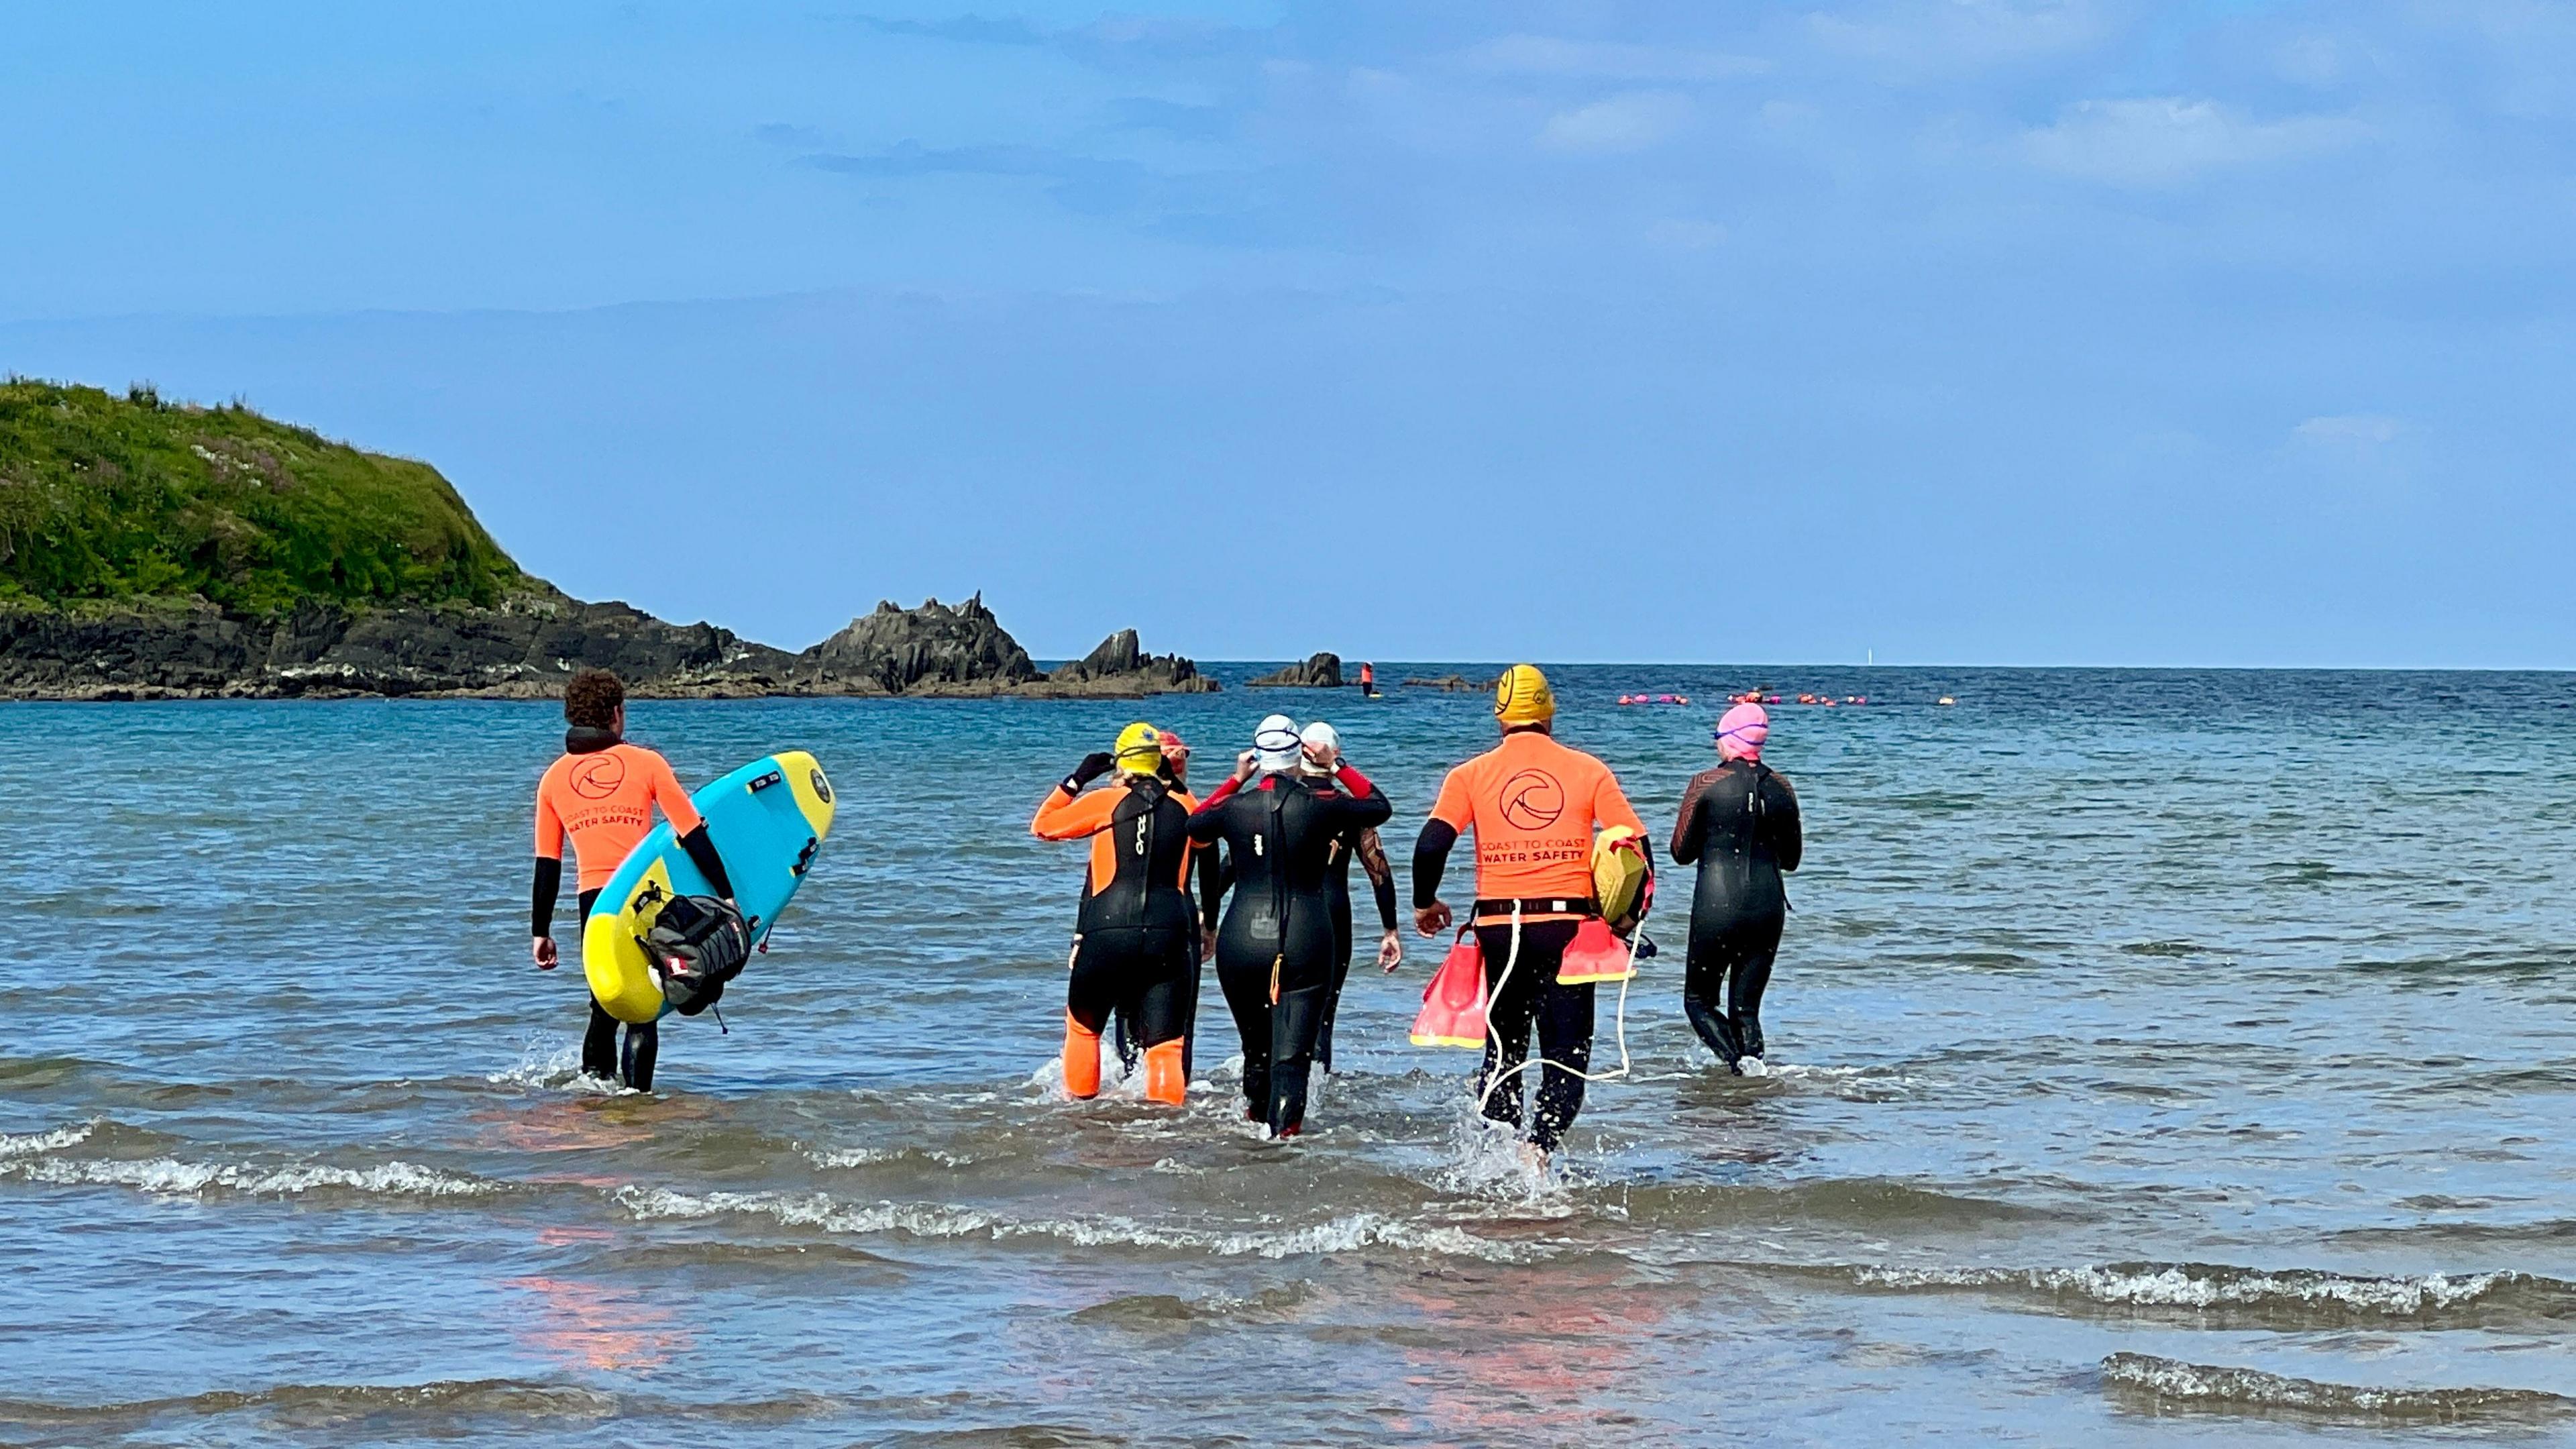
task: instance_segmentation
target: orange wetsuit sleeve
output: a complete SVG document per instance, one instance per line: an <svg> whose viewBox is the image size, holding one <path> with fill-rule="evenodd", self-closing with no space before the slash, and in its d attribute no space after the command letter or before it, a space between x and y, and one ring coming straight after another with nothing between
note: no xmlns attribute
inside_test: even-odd
<svg viewBox="0 0 2576 1449"><path fill-rule="evenodd" d="M1067 840L1084 838L1106 828L1125 792L1117 789L1106 789L1076 796L1059 784L1051 790L1037 811L1031 826L1032 834L1042 839Z"/></svg>
<svg viewBox="0 0 2576 1449"><path fill-rule="evenodd" d="M666 759L657 752L646 751L651 796L671 825L675 836L685 836L699 828L703 820Z"/></svg>
<svg viewBox="0 0 2576 1449"><path fill-rule="evenodd" d="M566 834L564 823L554 798L554 774L551 770L541 782L536 797L534 852L538 858L560 861Z"/></svg>

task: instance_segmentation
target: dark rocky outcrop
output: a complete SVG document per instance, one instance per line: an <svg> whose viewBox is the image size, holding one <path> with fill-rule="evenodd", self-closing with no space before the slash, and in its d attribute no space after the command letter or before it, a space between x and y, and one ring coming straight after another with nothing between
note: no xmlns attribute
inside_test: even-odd
<svg viewBox="0 0 2576 1449"><path fill-rule="evenodd" d="M931 600L909 611L888 603L808 650L793 655L708 624L672 625L622 603L582 603L538 583L491 609L449 604L353 610L315 602L275 619L228 612L202 601L57 607L0 605L0 698L112 699L551 695L580 667L611 668L638 697L868 696L967 697L1016 694L1038 697L1128 697L1219 689L1186 658L1145 654L1133 630L1114 635L1085 659L1043 675L977 596L954 608Z"/></svg>
<svg viewBox="0 0 2576 1449"><path fill-rule="evenodd" d="M1307 687L1340 688L1344 683L1339 655L1328 652L1319 652L1300 664L1290 664L1277 671L1246 681L1250 687Z"/></svg>
<svg viewBox="0 0 2576 1449"><path fill-rule="evenodd" d="M0 607L0 696L87 699L547 693L583 665L615 669L644 695L707 696L774 693L789 687L792 656L707 624L674 626L621 603L586 604L538 586L489 609L453 604L355 610L311 601L278 618L231 613L201 601L60 608Z"/></svg>
<svg viewBox="0 0 2576 1449"><path fill-rule="evenodd" d="M521 571L473 517L459 493L427 463L364 452L249 411L168 403L140 384L120 400L99 389L0 379L0 698L147 698L551 693L581 666L614 669L637 695L1137 694L1214 689L1186 658L1144 655L1132 630L1047 678L976 596L954 609L933 599L910 611L888 603L808 650L790 654L704 623L674 626L622 603L586 604Z"/></svg>
<svg viewBox="0 0 2576 1449"><path fill-rule="evenodd" d="M1014 692L1051 697L1128 697L1164 693L1215 692L1221 688L1216 681L1199 674L1193 661L1176 654L1159 656L1144 652L1137 630L1125 629L1113 634L1082 659L1063 665L1045 676L1044 680Z"/></svg>
<svg viewBox="0 0 2576 1449"><path fill-rule="evenodd" d="M796 657L794 675L822 692L848 692L832 687L853 680L870 681L886 693L937 692L963 687L991 690L1032 682L1042 677L1025 650L1002 627L978 594L953 609L931 598L915 609L904 610L889 601Z"/></svg>
<svg viewBox="0 0 2576 1449"><path fill-rule="evenodd" d="M1498 683L1498 678L1481 681L1472 680L1456 674L1432 678L1408 678L1403 681L1404 686L1426 688L1448 693L1491 692Z"/></svg>

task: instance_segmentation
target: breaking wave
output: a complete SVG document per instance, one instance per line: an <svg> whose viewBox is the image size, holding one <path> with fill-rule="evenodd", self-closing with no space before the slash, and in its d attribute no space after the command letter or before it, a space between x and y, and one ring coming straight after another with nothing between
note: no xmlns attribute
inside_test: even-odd
<svg viewBox="0 0 2576 1449"><path fill-rule="evenodd" d="M0 1164L16 1158L46 1154L84 1143L92 1136L98 1124L90 1122L38 1133L22 1134L0 1134Z"/></svg>
<svg viewBox="0 0 2576 1449"><path fill-rule="evenodd" d="M399 1160L367 1168L351 1168L322 1164L262 1166L190 1162L167 1157L135 1160L37 1157L0 1161L0 1175L34 1183L68 1186L122 1186L157 1196L199 1196L217 1192L286 1197L336 1190L372 1196L415 1198L481 1197L505 1191L503 1184L445 1173Z"/></svg>
<svg viewBox="0 0 2576 1449"><path fill-rule="evenodd" d="M2576 1317L2576 1286L2554 1278L2509 1271L2455 1275L2349 1276L2314 1270L2267 1271L2221 1265L2127 1263L2068 1268L1987 1268L1941 1269L1862 1267L1843 1270L1857 1286L1876 1289L1992 1291L2125 1309L2169 1309L2291 1318L2306 1323L2353 1322L2455 1326L2462 1316Z"/></svg>
<svg viewBox="0 0 2576 1449"><path fill-rule="evenodd" d="M2145 1354L2117 1353L2102 1359L2100 1370L2106 1392L2148 1412L2203 1412L2355 1423L2442 1423L2492 1421L2544 1422L2561 1420L2576 1412L2576 1400L2539 1390L2488 1388L2380 1388L2322 1382L2244 1368L2203 1365Z"/></svg>
<svg viewBox="0 0 2576 1449"><path fill-rule="evenodd" d="M1520 1249L1480 1238L1454 1227L1417 1224L1375 1213L1352 1213L1306 1227L1235 1231L1202 1230L1149 1224L1122 1216L1021 1219L990 1211L936 1204L845 1204L826 1194L795 1195L767 1192L682 1193L666 1189L629 1186L614 1190L614 1201L639 1220L704 1218L734 1215L764 1216L780 1224L854 1235L898 1233L927 1238L1046 1238L1086 1247L1120 1247L1273 1258L1346 1252L1380 1246L1495 1262L1525 1261L1528 1255Z"/></svg>

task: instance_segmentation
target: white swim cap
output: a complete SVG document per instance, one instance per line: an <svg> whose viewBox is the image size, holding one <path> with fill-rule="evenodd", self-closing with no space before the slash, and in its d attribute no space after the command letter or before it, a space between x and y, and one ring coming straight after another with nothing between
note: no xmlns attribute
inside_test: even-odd
<svg viewBox="0 0 2576 1449"><path fill-rule="evenodd" d="M1285 714L1273 714L1262 721L1256 730L1253 741L1259 768L1268 773L1282 773L1295 769L1300 758L1300 739L1296 722Z"/></svg>
<svg viewBox="0 0 2576 1449"><path fill-rule="evenodd" d="M1328 758L1337 757L1340 750L1340 740L1334 727L1324 721L1316 721L1306 726L1300 735L1300 741L1309 753L1301 759L1301 766L1310 772L1320 773L1321 769L1310 756L1317 752Z"/></svg>

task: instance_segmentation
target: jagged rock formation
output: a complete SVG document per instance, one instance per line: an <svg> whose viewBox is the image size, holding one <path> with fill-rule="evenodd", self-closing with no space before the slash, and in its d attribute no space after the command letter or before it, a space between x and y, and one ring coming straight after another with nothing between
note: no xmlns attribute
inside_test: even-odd
<svg viewBox="0 0 2576 1449"><path fill-rule="evenodd" d="M886 693L941 692L941 686L996 687L1022 684L1041 678L1029 655L1002 627L978 594L953 609L931 598L915 609L905 611L889 601L796 657L793 676L819 692L849 692L836 686L859 680L871 682Z"/></svg>
<svg viewBox="0 0 2576 1449"><path fill-rule="evenodd" d="M1329 652L1319 652L1300 664L1290 664L1275 672L1249 680L1247 684L1252 687L1309 687L1338 688L1344 685L1339 655Z"/></svg>
<svg viewBox="0 0 2576 1449"><path fill-rule="evenodd" d="M1083 659L1063 665L1046 676L1043 682L1015 692L1051 696L1125 697L1162 693L1214 692L1222 688L1215 681L1199 674L1193 661L1178 655L1155 656L1142 650L1139 633L1131 628L1113 633Z"/></svg>
<svg viewBox="0 0 2576 1449"><path fill-rule="evenodd" d="M1496 686L1499 679L1476 681L1457 674L1451 674L1435 678L1408 678L1403 681L1405 686L1427 688L1449 693L1491 692Z"/></svg>

